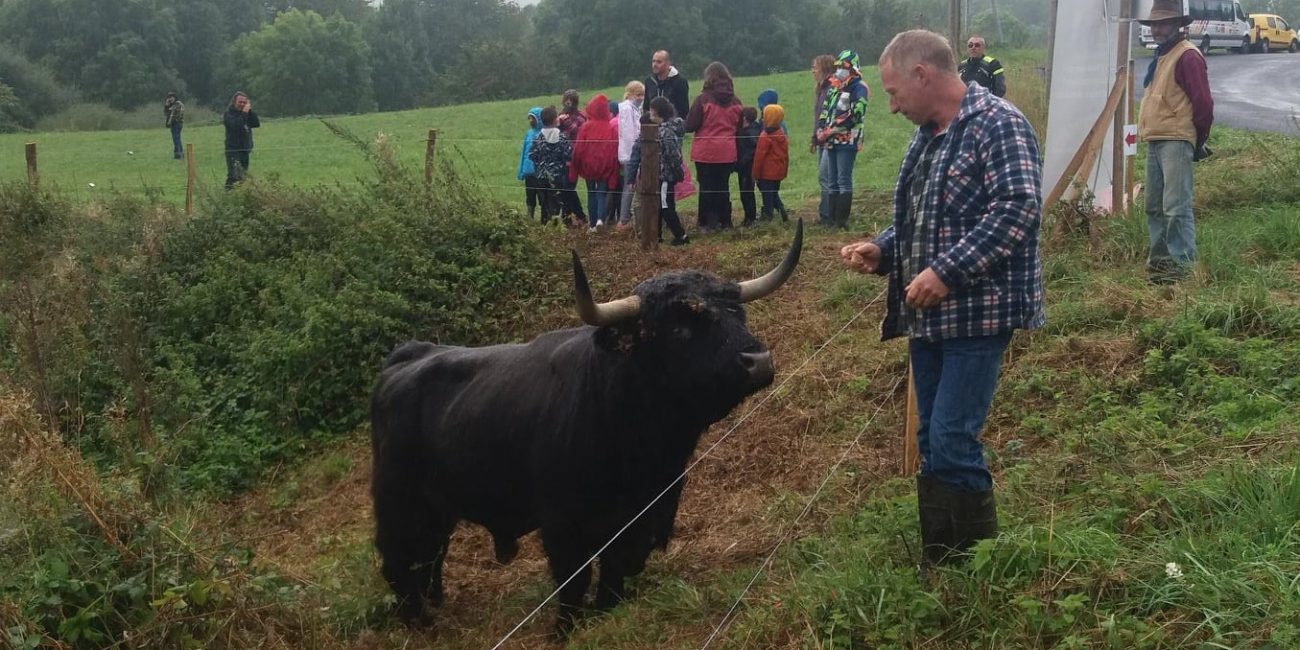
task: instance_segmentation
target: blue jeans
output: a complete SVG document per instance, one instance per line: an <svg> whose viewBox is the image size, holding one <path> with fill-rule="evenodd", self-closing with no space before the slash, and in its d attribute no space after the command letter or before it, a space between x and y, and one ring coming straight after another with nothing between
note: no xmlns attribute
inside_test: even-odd
<svg viewBox="0 0 1300 650"><path fill-rule="evenodd" d="M1153 270L1166 270L1171 264L1176 270L1187 271L1196 260L1195 228L1192 203L1193 195L1193 145L1186 141L1153 141L1148 144L1146 206L1150 245L1148 267Z"/></svg>
<svg viewBox="0 0 1300 650"><path fill-rule="evenodd" d="M1003 352L1010 341L1011 332L998 335L948 339L936 342L912 338L909 343L919 416L918 449L922 459L921 475L931 475L962 491L980 492L992 489L992 479L985 462L980 435L994 395Z"/></svg>
<svg viewBox="0 0 1300 650"><path fill-rule="evenodd" d="M608 189L608 183L604 181L586 180L587 194L587 204L589 225L594 227L597 221L604 219L609 194Z"/></svg>
<svg viewBox="0 0 1300 650"><path fill-rule="evenodd" d="M825 151L828 180L830 184L830 193L848 193L852 191L853 179L853 169L857 153L856 145L835 145Z"/></svg>
<svg viewBox="0 0 1300 650"><path fill-rule="evenodd" d="M818 162L818 179L820 190L820 201L818 211L819 221L825 223L829 221L830 195L833 191L828 151L820 146L817 150Z"/></svg>
<svg viewBox="0 0 1300 650"><path fill-rule="evenodd" d="M174 147L174 158L178 159L183 157L184 153L182 144L181 133L183 126L182 124L171 124L170 129Z"/></svg>

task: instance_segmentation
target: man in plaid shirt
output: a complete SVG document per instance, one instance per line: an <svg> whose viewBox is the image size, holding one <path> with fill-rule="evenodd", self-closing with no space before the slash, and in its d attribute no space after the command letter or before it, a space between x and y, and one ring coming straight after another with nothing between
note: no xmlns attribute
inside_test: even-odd
<svg viewBox="0 0 1300 650"><path fill-rule="evenodd" d="M976 540L997 535L997 516L992 484L979 436L993 398L1002 356L1015 328L1039 328L1044 322L1039 236L1041 217L1041 165L1037 139L1031 125L1016 108L977 84L965 85L958 75L953 51L944 37L921 29L898 34L880 57L882 85L890 98L890 112L900 113L919 126L902 163L896 189L893 224L873 240L846 245L840 253L850 268L888 276L888 308L881 330L884 339L908 335L920 424L917 441L923 464L917 478L919 515L925 563L939 563L969 548Z"/></svg>

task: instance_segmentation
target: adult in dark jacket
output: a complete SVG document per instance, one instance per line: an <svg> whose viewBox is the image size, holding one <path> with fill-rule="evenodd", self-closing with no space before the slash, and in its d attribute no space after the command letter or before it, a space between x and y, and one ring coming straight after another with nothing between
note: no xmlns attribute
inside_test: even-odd
<svg viewBox="0 0 1300 650"><path fill-rule="evenodd" d="M229 106L223 117L225 129L225 148L228 173L225 185L226 189L231 189L235 183L242 180L249 167L251 151L253 147L252 129L260 127L260 120L251 107L251 102L244 92L236 92L232 98Z"/></svg>
<svg viewBox="0 0 1300 650"><path fill-rule="evenodd" d="M673 105L678 117L685 117L689 111L689 85L687 81L672 64L671 55L667 50L658 50L652 56L652 74L644 81L645 91L642 107L643 113L648 111L650 103L654 98L661 96L667 97Z"/></svg>
<svg viewBox="0 0 1300 650"><path fill-rule="evenodd" d="M697 176L700 186L699 211L699 224L701 232L732 228L729 182L737 160L736 133L741 125L742 102L735 95L732 77L725 65L715 61L706 67L702 91L696 98L686 119L685 130L696 135L691 150L691 157L696 166Z"/></svg>
<svg viewBox="0 0 1300 650"><path fill-rule="evenodd" d="M988 89L997 97L1005 97L1006 91L1006 79L1003 65L996 59L986 54L986 42L984 38L974 34L968 40L966 44L969 57L961 61L958 68L963 83L975 82Z"/></svg>

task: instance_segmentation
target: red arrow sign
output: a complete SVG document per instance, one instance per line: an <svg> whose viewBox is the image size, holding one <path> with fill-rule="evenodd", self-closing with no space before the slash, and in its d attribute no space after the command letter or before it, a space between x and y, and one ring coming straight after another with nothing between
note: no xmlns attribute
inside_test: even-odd
<svg viewBox="0 0 1300 650"><path fill-rule="evenodd" d="M1125 144L1132 146L1136 143L1137 139L1136 134L1130 133L1125 136L1124 140Z"/></svg>

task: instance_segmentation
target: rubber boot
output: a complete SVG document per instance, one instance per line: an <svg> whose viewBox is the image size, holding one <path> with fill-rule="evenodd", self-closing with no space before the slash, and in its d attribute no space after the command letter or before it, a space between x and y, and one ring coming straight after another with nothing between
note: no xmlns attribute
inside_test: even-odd
<svg viewBox="0 0 1300 650"><path fill-rule="evenodd" d="M828 211L828 215L827 220L821 224L828 228L837 226L838 211L838 207L840 200L840 193L836 192L832 192L827 195Z"/></svg>
<svg viewBox="0 0 1300 650"><path fill-rule="evenodd" d="M917 475L918 511L923 551L923 572L927 566L958 562L965 558L965 552L978 541L996 536L998 531L995 496L992 490L971 493L962 491L933 476Z"/></svg>
<svg viewBox="0 0 1300 650"><path fill-rule="evenodd" d="M536 206L534 205L528 207L528 217L531 222L535 219L536 210Z"/></svg>
<svg viewBox="0 0 1300 650"><path fill-rule="evenodd" d="M836 203L835 224L838 228L848 230L852 203L852 192L840 192L838 200Z"/></svg>

